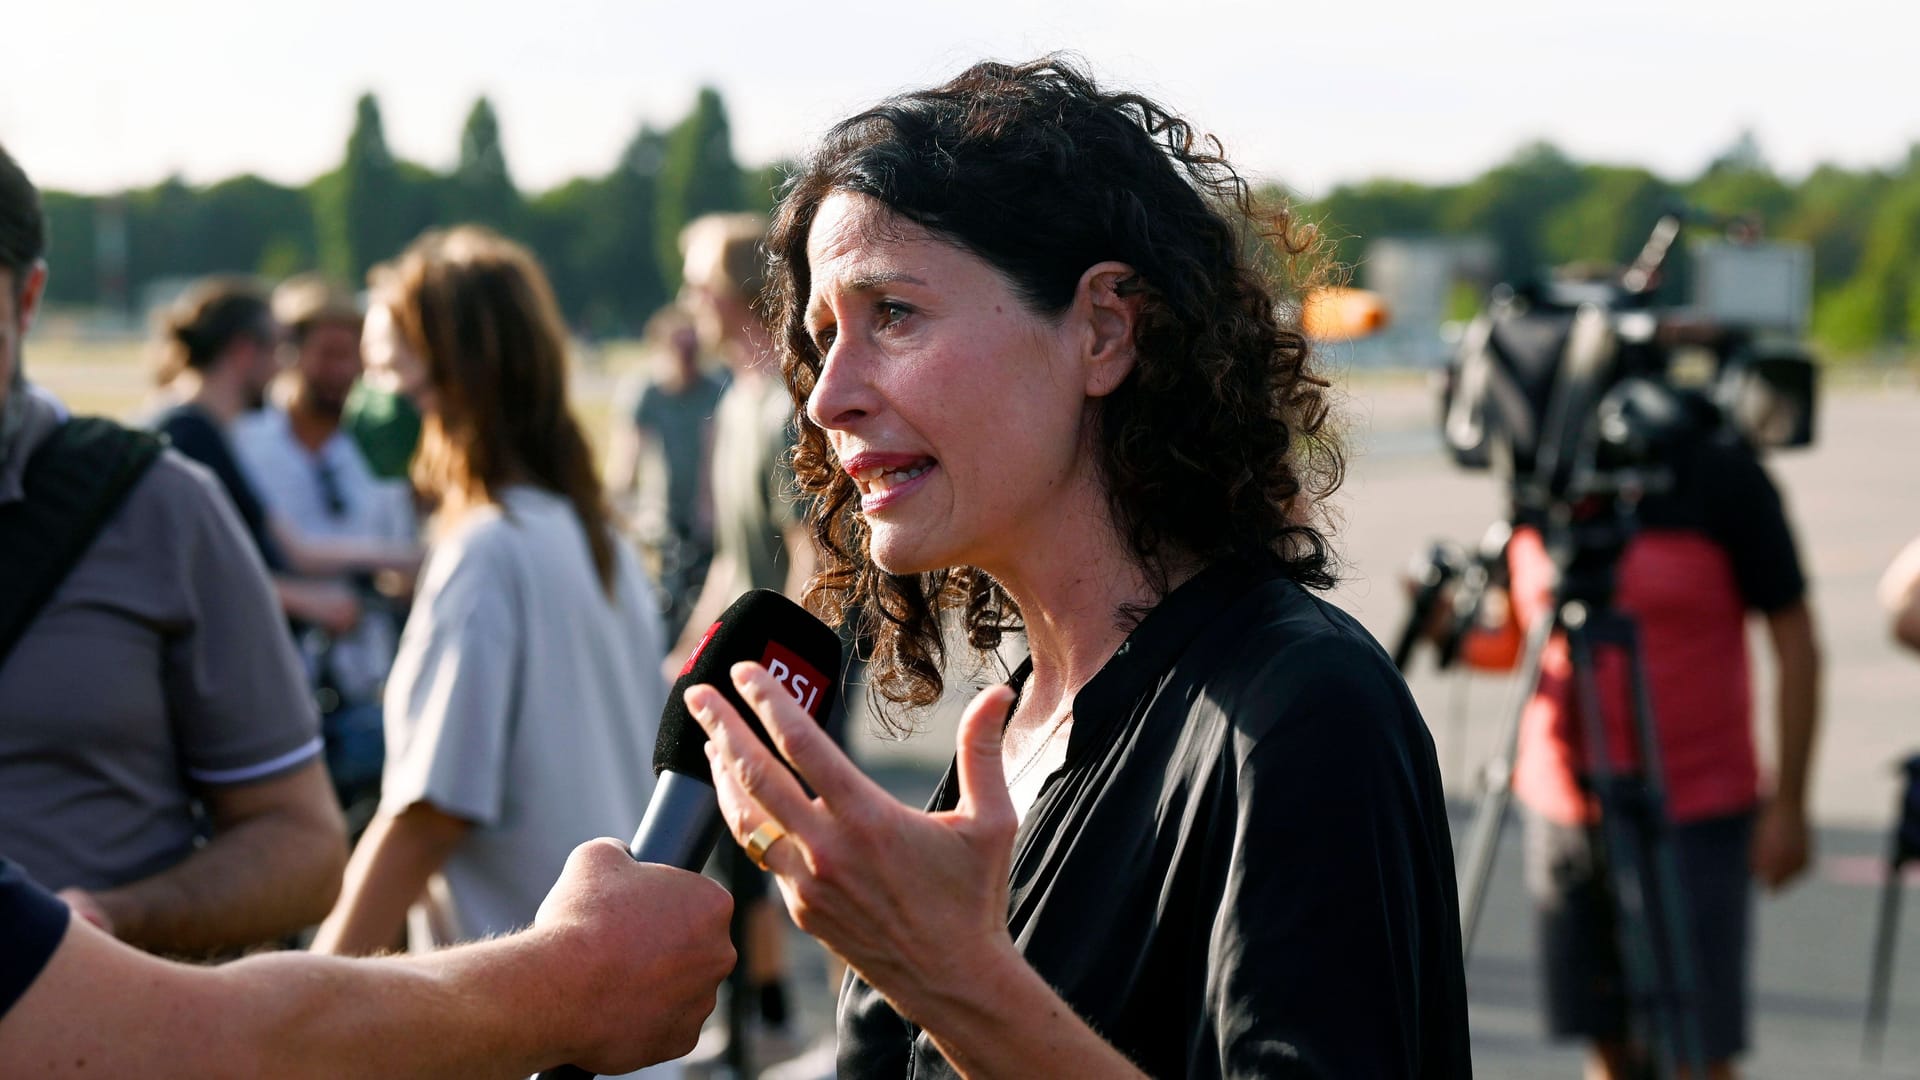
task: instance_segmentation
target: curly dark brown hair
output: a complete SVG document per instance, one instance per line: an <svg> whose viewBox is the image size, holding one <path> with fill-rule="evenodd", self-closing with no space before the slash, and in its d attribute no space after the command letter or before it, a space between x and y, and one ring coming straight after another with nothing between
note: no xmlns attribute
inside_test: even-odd
<svg viewBox="0 0 1920 1080"><path fill-rule="evenodd" d="M1327 382L1310 371L1310 345L1298 326L1298 295L1320 266L1318 240L1278 205L1263 205L1223 156L1218 142L1144 96L1104 90L1075 63L1056 56L1017 66L982 62L941 87L896 96L833 127L790 182L768 236L774 323L784 343L783 372L800 413L794 467L823 562L807 592L810 606L829 621L849 622L871 643L870 692L898 706L927 706L942 693L942 612L957 610L970 645L984 651L1021 624L1013 600L988 574L969 566L905 576L887 573L871 562L857 488L804 408L824 361L807 331L809 229L822 203L836 191L862 194L992 264L1036 314L1057 315L1069 305L1085 269L1105 260L1123 262L1136 272L1126 288L1141 295L1131 375L1098 405L1098 454L1113 517L1151 584L1164 596L1173 567L1238 558L1271 563L1300 584L1321 589L1334 584L1334 557L1315 502L1338 487L1342 472L1341 443L1328 426Z"/></svg>

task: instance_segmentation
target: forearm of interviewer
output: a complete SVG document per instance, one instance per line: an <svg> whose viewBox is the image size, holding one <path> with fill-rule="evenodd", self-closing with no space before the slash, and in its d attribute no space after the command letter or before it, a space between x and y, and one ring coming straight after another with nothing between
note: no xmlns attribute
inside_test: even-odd
<svg viewBox="0 0 1920 1080"><path fill-rule="evenodd" d="M730 904L720 888L694 874L633 862L617 842L601 841L577 849L528 931L406 958L350 959L276 951L213 967L175 963L128 948L75 919L44 969L0 1020L0 1076L152 1076L316 1078L367 1076L513 1079L568 1060L609 1075L679 1056L691 1049L734 955L725 935Z"/></svg>
<svg viewBox="0 0 1920 1080"><path fill-rule="evenodd" d="M553 980L540 955L547 942L532 935L415 958L366 961L280 951L213 967L173 963L128 949L75 922L44 971L0 1026L0 1075L88 1075L273 1076L290 1080L357 1075L464 1078L522 1077L559 1059L567 1028L543 988Z"/></svg>
<svg viewBox="0 0 1920 1080"><path fill-rule="evenodd" d="M568 1023L540 988L553 980L537 936L528 935L413 957L352 960L284 952L228 966L228 997L261 1002L246 1012L238 1044L261 1051L262 1075L337 1077L349 1062L354 1073L430 1077L521 1077L557 1063L551 1050Z"/></svg>

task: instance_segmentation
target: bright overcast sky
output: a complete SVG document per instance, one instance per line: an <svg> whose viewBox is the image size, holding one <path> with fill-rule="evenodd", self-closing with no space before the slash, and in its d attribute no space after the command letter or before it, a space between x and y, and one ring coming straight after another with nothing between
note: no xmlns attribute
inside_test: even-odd
<svg viewBox="0 0 1920 1080"><path fill-rule="evenodd" d="M665 125L683 113L700 83L719 86L731 111L737 156L749 164L795 154L830 121L893 90L936 82L981 57L1020 59L1053 49L1075 49L1108 81L1149 91L1221 137L1239 165L1317 195L1339 181L1389 174L1429 181L1468 178L1531 138L1548 137L1579 158L1643 164L1669 176L1689 176L1748 127L1777 167L1795 176L1826 159L1856 166L1894 163L1920 135L1919 6L1905 0L1734 3L1456 0L1401 3L1161 0L1005 0L787 3L627 0L7 0L0 77L0 139L43 186L92 191L153 182L174 171L201 182L248 171L298 184L337 163L359 92L378 93L390 142L401 155L441 168L453 162L461 120L476 94L493 96L515 178L529 190L606 170L642 119Z"/></svg>

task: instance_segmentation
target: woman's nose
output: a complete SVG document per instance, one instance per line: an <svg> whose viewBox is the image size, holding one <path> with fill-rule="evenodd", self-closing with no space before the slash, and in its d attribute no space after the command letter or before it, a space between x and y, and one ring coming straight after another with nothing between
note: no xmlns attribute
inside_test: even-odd
<svg viewBox="0 0 1920 1080"><path fill-rule="evenodd" d="M867 375L866 367L850 342L838 342L829 352L816 377L815 384L807 400L807 415L816 425L825 430L843 429L872 414L877 410L878 396Z"/></svg>

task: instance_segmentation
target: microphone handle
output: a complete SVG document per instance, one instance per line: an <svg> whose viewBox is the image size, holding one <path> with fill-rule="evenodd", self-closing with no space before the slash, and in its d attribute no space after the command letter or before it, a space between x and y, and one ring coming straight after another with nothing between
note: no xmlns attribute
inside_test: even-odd
<svg viewBox="0 0 1920 1080"><path fill-rule="evenodd" d="M703 867L718 840L723 823L718 810L717 797L711 783L663 769L641 823L629 847L629 853L636 861L665 865L696 872ZM575 1065L563 1065L540 1072L536 1080L589 1080L596 1075Z"/></svg>
<svg viewBox="0 0 1920 1080"><path fill-rule="evenodd" d="M655 789L629 848L629 855L638 861L698 872L704 867L720 837L723 826L714 789L709 777L696 778L669 769L659 772Z"/></svg>

